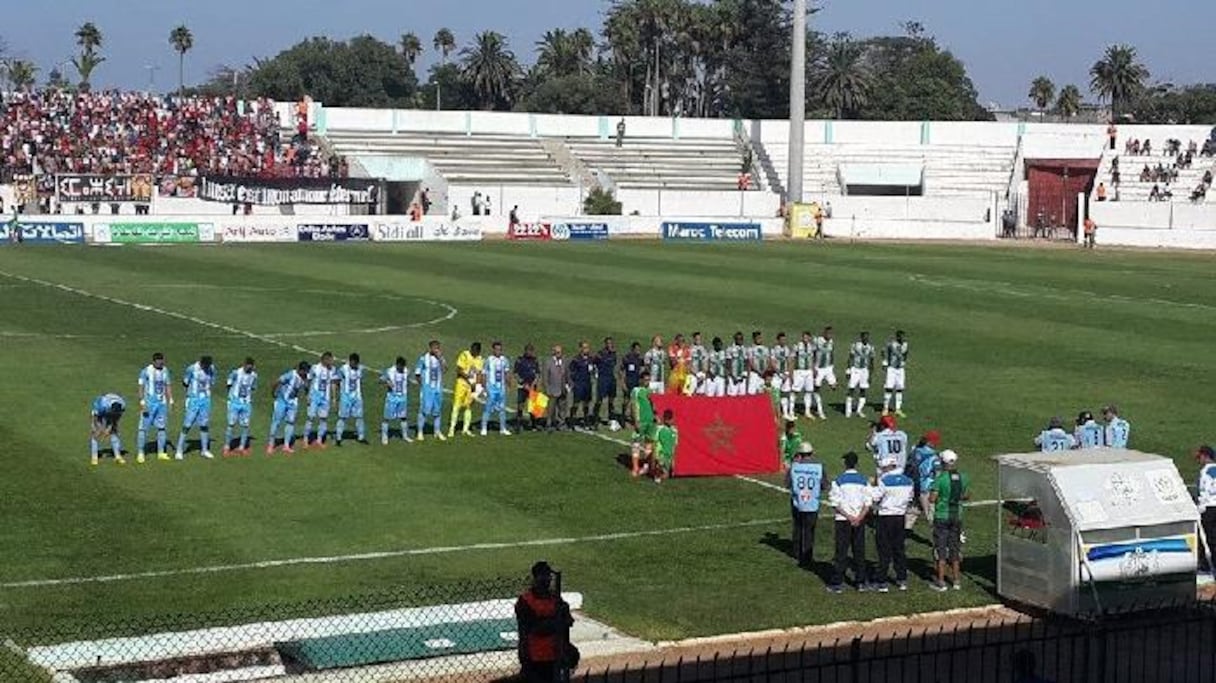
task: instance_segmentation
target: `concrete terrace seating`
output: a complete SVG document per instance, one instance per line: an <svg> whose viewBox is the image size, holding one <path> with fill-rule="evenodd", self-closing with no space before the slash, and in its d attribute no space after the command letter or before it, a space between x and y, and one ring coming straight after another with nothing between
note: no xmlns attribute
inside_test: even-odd
<svg viewBox="0 0 1216 683"><path fill-rule="evenodd" d="M924 192L925 196L970 198L987 196L992 192L1002 192L1007 187L1015 156L1015 147L999 145L878 145L855 143L812 143L805 146L804 169L804 191L810 196L843 194L838 173L840 165L870 165L921 166L924 170ZM764 146L776 171L783 179L788 170L788 145L768 143Z"/></svg>
<svg viewBox="0 0 1216 683"><path fill-rule="evenodd" d="M571 179L549 155L536 139L529 136L430 132L399 132L344 131L331 129L325 133L337 154L349 156L401 156L426 158L451 184L506 185L571 185Z"/></svg>
<svg viewBox="0 0 1216 683"><path fill-rule="evenodd" d="M623 146L617 149L614 137L606 140L595 137L568 137L562 139L573 154L589 168L602 171L612 178L618 187L628 189L715 190L736 190L743 158L732 138L640 138L626 135Z"/></svg>
<svg viewBox="0 0 1216 683"><path fill-rule="evenodd" d="M1168 189L1173 193L1172 202L1188 202L1191 194L1201 181L1205 171L1211 170L1216 177L1216 158L1195 156L1191 168L1179 170L1177 180L1172 183L1140 182L1140 174L1144 166L1148 165L1151 170L1155 170L1158 164L1167 169L1176 162L1176 157L1155 154L1150 156L1119 154L1120 164L1120 183L1118 187L1119 201L1148 201L1152 188L1156 183L1162 191ZM1099 181L1106 184L1108 201L1114 200L1116 193L1111 181L1111 168L1112 156L1104 157L1094 184L1095 189L1091 194L1091 201L1097 201L1096 188ZM1209 189L1206 201L1210 203L1216 203L1213 190Z"/></svg>

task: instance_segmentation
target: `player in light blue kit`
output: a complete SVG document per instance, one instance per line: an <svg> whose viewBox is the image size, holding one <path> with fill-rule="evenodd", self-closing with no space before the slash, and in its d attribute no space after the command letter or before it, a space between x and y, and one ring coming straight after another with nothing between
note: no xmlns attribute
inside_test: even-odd
<svg viewBox="0 0 1216 683"><path fill-rule="evenodd" d="M367 445L365 430L364 405L362 390L362 379L365 368L361 363L359 353L351 353L348 358L348 362L337 369L335 375L339 388L339 413L335 435L335 445L341 446L347 419L355 419L357 442Z"/></svg>
<svg viewBox="0 0 1216 683"><path fill-rule="evenodd" d="M1118 408L1112 404L1103 408L1103 416L1106 421L1104 442L1106 447L1124 449L1128 448L1131 429L1130 423L1119 416Z"/></svg>
<svg viewBox="0 0 1216 683"><path fill-rule="evenodd" d="M291 446L294 435L300 394L307 392L310 367L307 361L301 361L295 370L289 370L279 377L272 390L275 399L269 436L267 440L266 455L273 455L276 435L280 425L283 425L283 441L282 452L289 454L295 453Z"/></svg>
<svg viewBox="0 0 1216 683"><path fill-rule="evenodd" d="M441 413L443 398L443 375L447 364L442 355L440 344L436 339L428 343L428 351L419 358L414 371L415 376L420 385L420 405L417 420L417 441L423 441L425 421L429 417L433 419L433 432L438 441L447 441L441 430Z"/></svg>
<svg viewBox="0 0 1216 683"><path fill-rule="evenodd" d="M1077 447L1077 442L1074 436L1065 431L1062 419L1057 416L1051 418L1047 429L1042 431L1034 440L1035 445L1039 447L1042 453L1071 450Z"/></svg>
<svg viewBox="0 0 1216 683"><path fill-rule="evenodd" d="M145 446L148 428L153 426L157 429L157 459L167 461L171 459L166 450L167 437L166 430L169 409L173 403L170 372L165 366L164 354L158 352L153 354L151 363L141 371L138 380L141 410L141 419L138 431L137 463L145 463Z"/></svg>
<svg viewBox="0 0 1216 683"><path fill-rule="evenodd" d="M99 439L108 437L110 442L112 455L116 464L125 464L125 460L122 455L122 448L118 428L119 421L125 411L125 400L117 394L110 393L95 398L91 405L91 432L90 439L91 465L99 465Z"/></svg>
<svg viewBox="0 0 1216 683"><path fill-rule="evenodd" d="M215 370L211 356L205 354L196 362L186 367L183 373L182 383L186 391L186 403L183 424L177 443L175 459L179 461L184 459L187 435L194 426L199 428L201 454L204 459L211 459L215 456L209 451L210 439L209 431L211 407L211 392L214 381Z"/></svg>
<svg viewBox="0 0 1216 683"><path fill-rule="evenodd" d="M227 413L227 423L223 453L223 457L249 455L249 434L252 405L252 395L257 386L258 375L255 370L255 363L253 358L247 356L242 367L233 370L229 375L227 381L228 392ZM241 428L240 439L236 448L231 448L234 429L238 424Z"/></svg>
<svg viewBox="0 0 1216 683"><path fill-rule="evenodd" d="M383 445L388 445L389 439L389 420L399 420L402 438L407 444L412 441L409 435L407 411L409 375L406 359L402 357L397 357L395 365L385 370L381 375L380 382L387 390L385 398L383 416L381 427L381 441Z"/></svg>
<svg viewBox="0 0 1216 683"><path fill-rule="evenodd" d="M488 420L491 414L498 413L499 434L509 436L511 432L507 429L505 396L506 398L511 367L510 359L502 354L502 342L496 341L491 344L491 355L486 359L483 369L487 394L487 399L482 411L481 436L487 435Z"/></svg>
<svg viewBox="0 0 1216 683"><path fill-rule="evenodd" d="M312 367L307 376L309 383L309 399L304 430L305 448L313 447L325 449L325 439L328 429L328 418L331 404L332 386L336 380L336 372L333 366L333 354L327 351L322 354L319 362ZM317 432L313 441L313 424L313 420L317 420Z"/></svg>
<svg viewBox="0 0 1216 683"><path fill-rule="evenodd" d="M1082 449L1090 449L1101 448L1104 444L1104 427L1097 423L1090 411L1083 411L1078 415L1075 433L1076 447Z"/></svg>

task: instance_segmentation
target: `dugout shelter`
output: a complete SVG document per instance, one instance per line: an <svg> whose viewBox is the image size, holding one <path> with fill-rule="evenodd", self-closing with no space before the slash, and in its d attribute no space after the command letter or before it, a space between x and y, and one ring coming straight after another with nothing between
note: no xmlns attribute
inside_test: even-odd
<svg viewBox="0 0 1216 683"><path fill-rule="evenodd" d="M1007 600L1072 616L1131 611L1192 602L1196 599L1196 572L1201 534L1197 509L1172 459L1124 449L1089 449L1047 453L1011 454L997 457L999 477L997 593Z"/></svg>

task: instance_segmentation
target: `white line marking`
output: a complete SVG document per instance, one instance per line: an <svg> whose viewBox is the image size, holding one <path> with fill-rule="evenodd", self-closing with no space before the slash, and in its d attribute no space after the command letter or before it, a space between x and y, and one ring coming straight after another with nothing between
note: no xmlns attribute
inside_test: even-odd
<svg viewBox="0 0 1216 683"><path fill-rule="evenodd" d="M735 478L742 481L780 492L788 495L789 491L786 487L770 483L765 481L742 475L734 475Z"/></svg>
<svg viewBox="0 0 1216 683"><path fill-rule="evenodd" d="M1082 301L1103 300L1120 303L1137 303L1205 310L1216 310L1216 306L1192 302L1183 302L1157 298L1138 298L1122 295L1101 293L1082 290L1061 289L1048 287L1036 287L1000 281L981 281L933 277L917 274L911 274L909 280L916 283L939 288L951 288L983 293L992 293L1021 298L1050 299L1061 301Z"/></svg>
<svg viewBox="0 0 1216 683"><path fill-rule="evenodd" d="M664 529L607 533L580 537L568 537L532 540L481 543L459 546L442 546L361 553L344 555L304 557L168 570L160 570L123 574L23 581L0 583L0 589L9 589L119 582L140 579L188 575L212 574L254 569L260 569L306 565L320 565L488 550L500 550L615 541L619 540L738 529L769 525L787 521L785 517L742 522L668 528Z"/></svg>
<svg viewBox="0 0 1216 683"><path fill-rule="evenodd" d="M87 298L103 301L192 323L205 327L222 331L236 336L248 338L281 348L314 355L320 353L301 346L280 341L274 338L242 330L226 325L208 321L192 316L156 307L98 294L66 285L44 280L14 274L0 270L0 276L63 291Z"/></svg>

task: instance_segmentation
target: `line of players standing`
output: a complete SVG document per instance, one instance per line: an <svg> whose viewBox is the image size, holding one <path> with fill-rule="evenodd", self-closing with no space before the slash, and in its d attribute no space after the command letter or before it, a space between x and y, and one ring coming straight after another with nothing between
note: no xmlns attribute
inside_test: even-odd
<svg viewBox="0 0 1216 683"><path fill-rule="evenodd" d="M283 453L292 453L301 398L308 397L303 434L305 447L325 448L332 405L336 399L338 417L333 437L336 445L341 445L346 435L347 420L354 422L356 441L366 444L362 377L369 369L361 363L359 353L350 354L346 363L336 367L333 354L326 351L315 364L304 361L280 375L272 386L274 401L266 454L273 454L281 432ZM197 427L202 458L213 459L210 447L211 396L217 372L212 356L203 356L184 370L181 382L186 392L186 407L174 457L168 454L167 422L174 401L172 377L162 353L156 353L138 375L140 414L136 463L145 463L148 431L155 431L156 458L163 461L184 459L189 432ZM385 392L381 442L389 443L391 421L399 421L402 440L410 441L407 407L410 384L420 385L415 439L423 440L426 422L432 420L434 437L446 441L440 427L446 365L439 341L431 341L411 372L403 356L377 377ZM463 352L457 366L463 371L457 381L453 417L461 407L466 411L465 433L470 435L468 406L475 394L485 402L482 419L482 435L486 433L487 419L496 412L501 434L507 434L505 394L510 367L499 342L493 343L491 357L472 363L470 352ZM259 380L254 359L247 357L241 366L232 370L227 377L227 426L224 437L223 456L249 455L252 402ZM98 465L102 441L108 439L115 462L125 465L118 425L128 406L121 395L112 392L96 397L91 404L90 461Z"/></svg>

